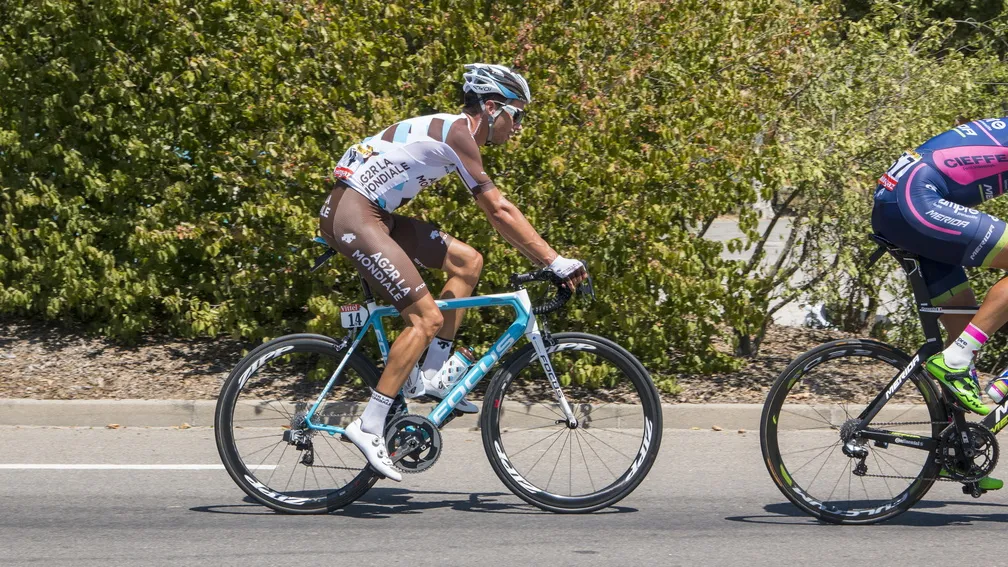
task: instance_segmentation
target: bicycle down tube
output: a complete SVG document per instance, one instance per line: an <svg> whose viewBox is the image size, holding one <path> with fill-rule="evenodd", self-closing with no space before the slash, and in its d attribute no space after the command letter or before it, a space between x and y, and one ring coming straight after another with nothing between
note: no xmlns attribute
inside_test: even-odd
<svg viewBox="0 0 1008 567"><path fill-rule="evenodd" d="M524 334L533 344L568 423L576 425L577 421L560 387L559 382L548 358L546 349L526 289L515 292L435 301L440 310L502 306L509 306L515 309L515 320L482 357L473 364L466 373L453 387L445 397L427 416L439 428L457 403L475 387L494 365ZM331 389L352 354L368 331L373 327L383 360L387 361L389 346L381 318L398 316L399 312L394 307L377 305L372 298L368 297L367 307L368 317L352 342L342 360L306 416L306 426L311 429L326 432L332 435L343 434L344 428L313 423L312 419Z"/></svg>

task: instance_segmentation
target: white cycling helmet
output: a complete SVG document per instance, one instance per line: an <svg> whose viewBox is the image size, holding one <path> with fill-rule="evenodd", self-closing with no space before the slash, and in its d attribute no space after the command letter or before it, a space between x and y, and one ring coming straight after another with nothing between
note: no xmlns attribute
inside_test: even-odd
<svg viewBox="0 0 1008 567"><path fill-rule="evenodd" d="M464 65L468 72L464 73L464 79L463 92L474 92L482 100L486 95L498 94L509 100L518 100L528 103L532 100L528 84L523 77L506 66L480 63Z"/></svg>

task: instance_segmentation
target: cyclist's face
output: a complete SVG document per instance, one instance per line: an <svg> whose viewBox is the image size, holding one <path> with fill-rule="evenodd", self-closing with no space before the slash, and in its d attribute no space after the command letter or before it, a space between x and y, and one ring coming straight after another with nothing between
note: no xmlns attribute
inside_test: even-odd
<svg viewBox="0 0 1008 567"><path fill-rule="evenodd" d="M495 115L493 138L492 142L499 145L505 143L513 136L521 131L524 109L526 103L522 101L511 100L506 103L491 101L487 102L487 109L489 113ZM516 113L515 109L521 112ZM520 114L522 118L517 118Z"/></svg>

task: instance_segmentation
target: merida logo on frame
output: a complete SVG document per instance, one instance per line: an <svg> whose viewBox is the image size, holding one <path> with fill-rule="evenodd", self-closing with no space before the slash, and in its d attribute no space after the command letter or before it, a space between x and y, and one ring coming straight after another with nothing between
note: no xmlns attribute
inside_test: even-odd
<svg viewBox="0 0 1008 567"><path fill-rule="evenodd" d="M918 353L910 362L908 366L904 369L895 381L886 392L885 400L889 400L906 380L912 370L918 366L920 356Z"/></svg>

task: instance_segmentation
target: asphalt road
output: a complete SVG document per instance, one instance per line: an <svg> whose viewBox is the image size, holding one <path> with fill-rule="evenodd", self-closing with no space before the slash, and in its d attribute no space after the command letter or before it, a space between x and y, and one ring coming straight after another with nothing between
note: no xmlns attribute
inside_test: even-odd
<svg viewBox="0 0 1008 567"><path fill-rule="evenodd" d="M0 565L91 566L128 565L448 565L482 563L497 565L906 565L961 560L962 550L994 550L985 542L1000 541L1008 515L1005 494L989 494L977 501L962 495L956 485L940 482L915 509L886 524L870 528L821 525L796 511L773 486L760 459L756 432L666 430L659 459L642 485L615 508L589 515L567 516L541 512L508 493L486 462L478 432L464 429L445 430L445 456L427 473L408 477L401 485L383 480L357 504L327 516L283 516L247 500L222 469L211 468L219 464L211 429L1 427L0 444ZM132 469L27 468L26 466L59 465L132 465ZM142 465L196 465L172 470L135 468Z"/></svg>

